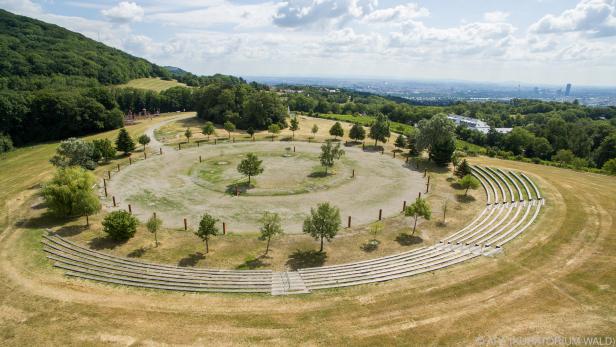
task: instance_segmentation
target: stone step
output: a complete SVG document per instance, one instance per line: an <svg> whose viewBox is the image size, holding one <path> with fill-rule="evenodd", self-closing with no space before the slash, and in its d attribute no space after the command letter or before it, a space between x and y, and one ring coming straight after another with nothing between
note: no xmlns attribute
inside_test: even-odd
<svg viewBox="0 0 616 347"><path fill-rule="evenodd" d="M276 272L272 274L271 295L282 295L301 294L305 294L310 293L299 273L295 271L289 272Z"/></svg>

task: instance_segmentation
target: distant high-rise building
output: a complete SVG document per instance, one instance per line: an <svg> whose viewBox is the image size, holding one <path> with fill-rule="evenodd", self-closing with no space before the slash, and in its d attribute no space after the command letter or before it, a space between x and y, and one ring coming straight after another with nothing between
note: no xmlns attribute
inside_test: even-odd
<svg viewBox="0 0 616 347"><path fill-rule="evenodd" d="M565 97L570 96L571 88L572 87L571 83L568 83L566 86L565 93Z"/></svg>

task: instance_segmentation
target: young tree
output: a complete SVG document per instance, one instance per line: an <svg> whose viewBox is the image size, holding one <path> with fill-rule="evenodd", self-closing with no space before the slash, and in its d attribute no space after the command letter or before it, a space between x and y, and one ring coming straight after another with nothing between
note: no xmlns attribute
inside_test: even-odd
<svg viewBox="0 0 616 347"><path fill-rule="evenodd" d="M92 189L96 181L94 175L82 168L76 166L74 167L60 168L55 174L51 181L43 185L42 191L42 195L51 212L59 216L67 217L78 216L85 216L87 225L89 225L89 216L101 210L101 205L97 195Z"/></svg>
<svg viewBox="0 0 616 347"><path fill-rule="evenodd" d="M253 127L250 127L247 129L247 133L251 136L249 137L254 138L255 132L254 128Z"/></svg>
<svg viewBox="0 0 616 347"><path fill-rule="evenodd" d="M280 216L276 213L265 212L260 220L261 225L260 231L261 233L259 239L263 241L263 240L267 240L267 244L265 252L265 255L267 255L269 251L270 241L272 237L283 233Z"/></svg>
<svg viewBox="0 0 616 347"><path fill-rule="evenodd" d="M370 129L369 135L370 138L375 140L375 148L380 140L384 144L389 136L390 138L389 122L386 116L380 113L378 113L375 121L372 125Z"/></svg>
<svg viewBox="0 0 616 347"><path fill-rule="evenodd" d="M228 136L230 140L231 138L231 132L235 131L236 129L236 128L235 124L229 121L226 121L223 126L224 126L224 129L228 132Z"/></svg>
<svg viewBox="0 0 616 347"><path fill-rule="evenodd" d="M186 130L184 134L184 135L187 139L188 144L189 143L192 136L193 135L191 130L189 129L191 128L186 128Z"/></svg>
<svg viewBox="0 0 616 347"><path fill-rule="evenodd" d="M126 211L122 210L112 212L105 217L102 223L104 232L108 234L110 238L116 241L124 241L133 237L136 232L138 221L133 215Z"/></svg>
<svg viewBox="0 0 616 347"><path fill-rule="evenodd" d="M417 145L417 132L415 131L413 132L407 133L406 138L407 136L407 147L409 150L409 156L414 157L416 157L420 155L420 151Z"/></svg>
<svg viewBox="0 0 616 347"><path fill-rule="evenodd" d="M325 167L325 176L327 173L328 167L333 167L336 160L340 158L344 154L344 150L341 149L340 143L338 143L334 147L329 139L326 143L321 146L322 151L320 157L320 161L321 165Z"/></svg>
<svg viewBox="0 0 616 347"><path fill-rule="evenodd" d="M118 136L116 140L116 146L117 150L122 152L126 155L135 149L135 144L134 142L125 128L121 128L119 132Z"/></svg>
<svg viewBox="0 0 616 347"><path fill-rule="evenodd" d="M467 194L469 189L476 189L479 187L480 183L476 178L469 174L458 180L459 185L464 189L466 189L465 193L465 197Z"/></svg>
<svg viewBox="0 0 616 347"><path fill-rule="evenodd" d="M318 125L316 124L314 124L311 130L311 133L313 134L313 138L316 135L319 129Z"/></svg>
<svg viewBox="0 0 616 347"><path fill-rule="evenodd" d="M211 236L215 236L219 234L219 230L216 226L217 221L219 220L208 214L205 213L200 220L199 227L195 234L205 242L206 248L206 253L209 253L209 240Z"/></svg>
<svg viewBox="0 0 616 347"><path fill-rule="evenodd" d="M245 159L241 161L237 168L238 172L248 177L248 185L250 185L252 176L256 176L263 172L262 161L258 159L256 155L252 153L248 153Z"/></svg>
<svg viewBox="0 0 616 347"><path fill-rule="evenodd" d="M365 133L365 129L360 125L356 123L355 122L349 132L349 137L353 140L358 141L362 141L364 140L366 135Z"/></svg>
<svg viewBox="0 0 616 347"><path fill-rule="evenodd" d="M414 223L412 235L414 235L418 218L423 218L430 221L431 215L431 209L426 200L422 198L418 198L414 203L406 207L405 212L405 216L414 218Z"/></svg>
<svg viewBox="0 0 616 347"><path fill-rule="evenodd" d="M611 174L616 174L616 158L613 158L605 162L602 168L605 171Z"/></svg>
<svg viewBox="0 0 616 347"><path fill-rule="evenodd" d="M456 166L457 168L458 164L459 166L461 161L459 152L456 151L452 156L451 160L453 167L454 173L455 175Z"/></svg>
<svg viewBox="0 0 616 347"><path fill-rule="evenodd" d="M383 223L380 221L376 221L378 222L373 223L370 228L370 234L372 234L373 240L373 241L377 241L377 236L383 229Z"/></svg>
<svg viewBox="0 0 616 347"><path fill-rule="evenodd" d="M154 214L147 220L146 226L147 228L150 233L154 234L155 240L155 245L157 248L158 244L157 237L157 232L161 229L163 222L163 221Z"/></svg>
<svg viewBox="0 0 616 347"><path fill-rule="evenodd" d="M558 162L562 165L563 164L569 164L573 162L576 157L572 151L567 149L560 149L553 157L552 155L552 160Z"/></svg>
<svg viewBox="0 0 616 347"><path fill-rule="evenodd" d="M113 158L115 157L117 152L115 147L114 147L112 142L108 139L97 139L92 142L94 147L95 157L99 160L102 158L105 162L109 162Z"/></svg>
<svg viewBox="0 0 616 347"><path fill-rule="evenodd" d="M147 134L143 134L138 137L138 143L140 143L143 147L143 148L144 153L146 149L146 145L150 143L151 139L150 138Z"/></svg>
<svg viewBox="0 0 616 347"><path fill-rule="evenodd" d="M96 163L94 159L96 155L95 148L93 144L84 140L75 138L70 138L61 142L56 149L56 154L51 158L50 162L55 166L61 168L72 166L80 166L84 168L92 170L96 167Z"/></svg>
<svg viewBox="0 0 616 347"><path fill-rule="evenodd" d="M14 147L13 144L12 138L7 134L1 133L0 131L0 153L5 153L13 150Z"/></svg>
<svg viewBox="0 0 616 347"><path fill-rule="evenodd" d="M462 178L466 176L472 174L471 169L466 159L463 159L461 163L459 164L454 173L454 175L460 178Z"/></svg>
<svg viewBox="0 0 616 347"><path fill-rule="evenodd" d="M324 239L331 241L336 235L341 224L340 214L339 209L327 203L322 203L317 205L317 209L311 208L310 216L304 220L303 227L303 232L308 234L317 240L320 239L320 252L323 252L323 245Z"/></svg>
<svg viewBox="0 0 616 347"><path fill-rule="evenodd" d="M330 128L329 133L331 135L335 137L336 140L338 138L336 137L341 137L344 135L344 131L340 123L341 122L335 122L333 126Z"/></svg>
<svg viewBox="0 0 616 347"><path fill-rule="evenodd" d="M268 132L272 134L271 139L272 137L272 141L274 141L275 136L280 133L281 129L279 125L275 123L268 126Z"/></svg>
<svg viewBox="0 0 616 347"><path fill-rule="evenodd" d="M202 133L207 136L207 140L209 141L210 140L210 136L214 134L215 132L215 128L213 123L209 121L207 122L206 122L202 129Z"/></svg>
<svg viewBox="0 0 616 347"><path fill-rule="evenodd" d="M400 149L401 150L402 148L406 148L407 144L407 140L405 136L402 134L400 134L397 138L394 144L396 148Z"/></svg>
<svg viewBox="0 0 616 347"><path fill-rule="evenodd" d="M290 126L289 130L293 131L292 132L292 138L294 141L294 135L295 131L299 130L299 122L297 118L298 117L293 117L290 122Z"/></svg>

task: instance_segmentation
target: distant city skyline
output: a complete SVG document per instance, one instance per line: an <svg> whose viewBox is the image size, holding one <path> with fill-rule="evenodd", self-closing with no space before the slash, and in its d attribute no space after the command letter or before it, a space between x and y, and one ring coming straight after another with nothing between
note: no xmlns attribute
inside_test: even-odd
<svg viewBox="0 0 616 347"><path fill-rule="evenodd" d="M616 0L521 0L513 2L501 0L451 1L428 0L411 2L396 0L246 0L108 1L76 0L70 1L0 0L0 8L56 24L162 65L176 66L197 74L221 73L242 76L301 76L363 78L446 80L505 83L513 81L531 85L559 85L565 91L567 82L577 86L616 86Z"/></svg>

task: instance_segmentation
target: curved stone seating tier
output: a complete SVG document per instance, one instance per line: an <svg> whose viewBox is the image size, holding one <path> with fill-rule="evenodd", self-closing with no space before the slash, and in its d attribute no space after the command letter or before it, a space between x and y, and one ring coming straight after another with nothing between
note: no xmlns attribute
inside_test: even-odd
<svg viewBox="0 0 616 347"><path fill-rule="evenodd" d="M497 168L472 166L472 173L479 181L486 195L486 206L472 221L463 228L433 245L383 257L344 264L302 269L289 272L273 272L269 270L227 270L183 267L139 261L134 259L115 256L93 250L52 234L43 237L44 251L57 268L63 269L68 276L112 284L133 286L152 289L197 292L271 293L275 295L307 293L311 290L351 286L392 280L445 268L482 255L491 255L499 251L502 246L528 229L537 217L544 202L537 185L525 174Z"/></svg>

